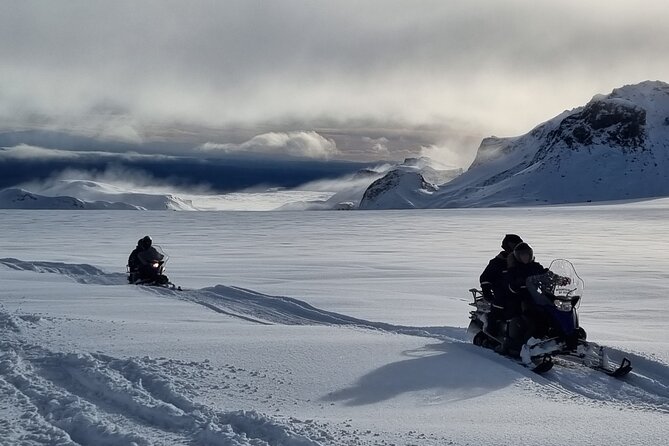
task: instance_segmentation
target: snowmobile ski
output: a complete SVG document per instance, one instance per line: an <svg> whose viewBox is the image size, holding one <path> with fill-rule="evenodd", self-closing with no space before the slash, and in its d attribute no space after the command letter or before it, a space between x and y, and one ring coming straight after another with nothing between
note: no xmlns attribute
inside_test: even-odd
<svg viewBox="0 0 669 446"><path fill-rule="evenodd" d="M534 373L541 374L545 373L549 371L553 368L554 363L552 357L549 355L545 355L547 356L542 357L540 361L534 365L531 369Z"/></svg>
<svg viewBox="0 0 669 446"><path fill-rule="evenodd" d="M623 358L620 365L616 369L602 368L601 367L601 371L612 377L619 378L625 377L628 373L632 371L631 362L627 358Z"/></svg>
<svg viewBox="0 0 669 446"><path fill-rule="evenodd" d="M623 358L620 364L616 367L611 367L607 360L599 364L591 364L583 360L582 356L575 354L569 354L567 355L559 355L558 357L561 359L567 360L573 363L578 364L603 373L615 378L622 378L628 375L633 369L630 359Z"/></svg>

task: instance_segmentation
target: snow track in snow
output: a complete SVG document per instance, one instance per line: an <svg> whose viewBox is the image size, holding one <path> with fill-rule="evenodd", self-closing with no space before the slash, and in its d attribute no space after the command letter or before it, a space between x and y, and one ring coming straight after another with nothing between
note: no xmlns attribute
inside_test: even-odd
<svg viewBox="0 0 669 446"><path fill-rule="evenodd" d="M88 264L72 264L57 262L31 261L23 261L12 258L1 258L0 263L12 269L22 271L30 271L40 273L52 273L65 275L80 283L88 284L109 285L116 285L127 284L127 275L122 273L107 273L96 267Z"/></svg>
<svg viewBox="0 0 669 446"><path fill-rule="evenodd" d="M452 327L409 327L365 320L317 308L303 301L290 297L269 295L242 288L218 285L214 287L197 290L189 290L179 291L153 287L148 289L158 294L172 296L203 305L218 312L258 323L267 323L289 325L321 325L342 326L376 330L400 334L437 338L452 341L464 341L467 337L466 331L462 328Z"/></svg>
<svg viewBox="0 0 669 446"><path fill-rule="evenodd" d="M563 360L557 359L558 364L545 378L561 386L574 394L583 396L591 400L606 403L614 403L632 408L669 413L669 366L643 357L607 347L608 354L616 359L627 357L631 361L634 368L627 376L621 379L615 379L603 373L592 370L584 366Z"/></svg>
<svg viewBox="0 0 669 446"><path fill-rule="evenodd" d="M0 438L13 444L77 445L81 444L114 445L186 444L191 445L270 445L303 446L320 444L304 435L294 432L291 426L280 423L254 411L221 412L191 401L186 394L178 391L175 379L149 358L141 359L118 359L99 354L54 352L31 344L22 338L21 321L0 309L0 334L4 339L0 344L0 393L3 403L0 408ZM18 408L23 415L19 421L4 416L9 407Z"/></svg>
<svg viewBox="0 0 669 446"><path fill-rule="evenodd" d="M320 309L294 298L268 295L242 288L218 285L204 289L179 291L156 287L143 287L146 291L168 298L174 298L202 305L218 313L259 324L312 325L327 325L376 330L392 333L440 339L446 342L459 343L468 343L468 336L463 328L453 327L411 327L364 320ZM618 360L626 355L632 362L634 370L624 379L616 379L578 364L558 360L561 364L542 377L532 376L531 371L526 374L535 382L569 398L578 397L591 404L614 404L631 409L656 411L669 413L669 365L639 355L631 354L611 348L606 348L613 360ZM14 259L0 259L0 263L17 270L63 274L80 283L104 285L117 285L126 284L125 275L116 273L109 274L91 265L71 264L48 262L27 262ZM149 373L139 365L122 363L117 360L107 360L99 355L74 360L93 370L110 370L127 378L129 371L138 376ZM183 396L161 391L157 400L176 408L185 413L193 411ZM150 419L161 419L171 412L149 413L140 407L133 406L132 412L146 425ZM155 389L164 389L169 382L159 377L145 377L140 380ZM0 325L7 331L18 330L16 321L7 315L0 313ZM133 400L130 391L123 391L121 401L115 398L113 389L107 397L119 404L130 404ZM506 358L498 357L471 345L472 350L486 352L482 360L493 358L501 364L512 364ZM186 427L192 433L196 426L191 419ZM155 403L146 387L147 397L142 401ZM218 416L218 420L231 419ZM4 382L0 382L4 394Z"/></svg>

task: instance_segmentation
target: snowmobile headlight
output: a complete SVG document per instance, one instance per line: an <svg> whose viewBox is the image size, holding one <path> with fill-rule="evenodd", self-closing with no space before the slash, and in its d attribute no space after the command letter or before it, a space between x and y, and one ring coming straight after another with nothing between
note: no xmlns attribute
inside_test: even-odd
<svg viewBox="0 0 669 446"><path fill-rule="evenodd" d="M557 298L554 302L554 303L556 307L559 311L571 311L572 309L572 305L571 301L566 301L558 299Z"/></svg>
<svg viewBox="0 0 669 446"><path fill-rule="evenodd" d="M153 268L157 268L159 267L159 263L158 262L154 262L152 265Z"/></svg>

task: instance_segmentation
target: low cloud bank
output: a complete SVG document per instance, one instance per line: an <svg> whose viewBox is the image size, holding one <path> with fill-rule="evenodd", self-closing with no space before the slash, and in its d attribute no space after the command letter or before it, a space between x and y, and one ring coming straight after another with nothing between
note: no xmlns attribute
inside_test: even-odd
<svg viewBox="0 0 669 446"><path fill-rule="evenodd" d="M209 190L213 193L224 193L256 188L294 188L303 184L324 179L336 178L358 171L369 164L341 161L331 161L318 159L274 158L236 154L226 154L205 158L127 153L94 152L57 150L25 145L0 149L0 189L33 182L41 182L73 172L86 173L81 179L103 179L108 177L117 182L123 182L129 178L131 184L140 184L147 179L149 183L180 190Z"/></svg>
<svg viewBox="0 0 669 446"><path fill-rule="evenodd" d="M315 131L298 131L296 132L272 132L258 135L240 144L227 143L223 144L208 142L198 148L204 152L216 152L233 153L240 152L277 155L285 155L321 159L327 159L331 158L339 153L335 141L324 137Z"/></svg>

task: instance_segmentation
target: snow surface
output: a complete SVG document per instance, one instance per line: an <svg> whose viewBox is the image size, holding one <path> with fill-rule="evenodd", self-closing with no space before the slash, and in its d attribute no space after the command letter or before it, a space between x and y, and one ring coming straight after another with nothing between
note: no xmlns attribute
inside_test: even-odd
<svg viewBox="0 0 669 446"><path fill-rule="evenodd" d="M1 211L0 303L0 445L148 444L229 445L465 445L664 444L669 433L669 349L666 300L669 258L666 254L668 199L616 205L529 208L335 213L222 213L30 211ZM546 264L553 258L570 258L587 284L580 319L592 339L611 348L613 358L630 357L636 369L622 381L577 367L559 367L540 377L494 353L471 345L467 337L468 293L506 232L517 232L533 245L538 259ZM123 265L137 239L147 232L171 254L167 272L184 292L126 285Z"/></svg>

